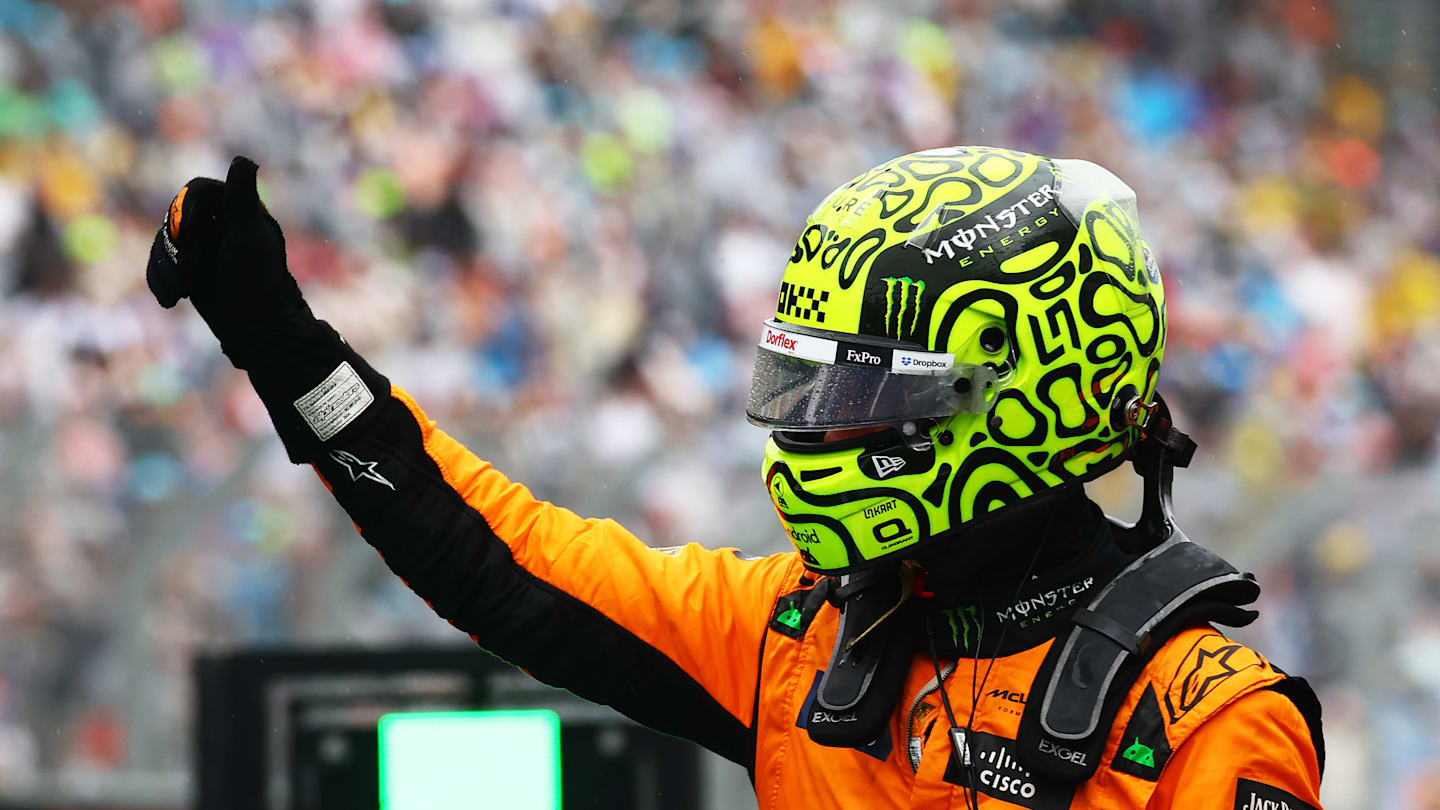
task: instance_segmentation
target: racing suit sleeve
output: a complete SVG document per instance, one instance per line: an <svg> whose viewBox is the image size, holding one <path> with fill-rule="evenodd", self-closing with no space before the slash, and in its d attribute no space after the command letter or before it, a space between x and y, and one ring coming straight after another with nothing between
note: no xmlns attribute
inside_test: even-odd
<svg viewBox="0 0 1440 810"><path fill-rule="evenodd" d="M1246 694L1203 723L1182 743L1165 767L1148 804L1149 810L1263 810L1320 808L1319 790L1323 755L1323 739L1319 737L1318 702L1313 717L1299 707L1308 701L1285 695L1284 690L1264 689Z"/></svg>
<svg viewBox="0 0 1440 810"><path fill-rule="evenodd" d="M794 553L746 560L733 549L709 550L693 544L671 551L652 550L611 519L587 519L534 497L438 428L405 391L392 387L388 399L378 397L365 418L339 436L313 464L365 539L380 552L389 567L440 614L485 649L517 665L541 681L613 707L647 726L692 740L748 768L754 759L753 714L763 638L782 582L798 577L801 567Z"/></svg>

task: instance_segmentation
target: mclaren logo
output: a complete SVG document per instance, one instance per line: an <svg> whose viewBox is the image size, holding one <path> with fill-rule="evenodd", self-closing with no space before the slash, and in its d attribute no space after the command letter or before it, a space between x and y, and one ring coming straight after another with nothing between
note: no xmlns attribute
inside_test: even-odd
<svg viewBox="0 0 1440 810"><path fill-rule="evenodd" d="M879 455L871 456L871 459L876 475L879 479L884 479L898 472L905 467L906 461L902 458L893 456Z"/></svg>

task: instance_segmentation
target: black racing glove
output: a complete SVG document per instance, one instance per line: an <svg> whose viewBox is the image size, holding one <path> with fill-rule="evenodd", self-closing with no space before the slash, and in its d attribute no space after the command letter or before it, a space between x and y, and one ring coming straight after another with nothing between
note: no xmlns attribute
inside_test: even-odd
<svg viewBox="0 0 1440 810"><path fill-rule="evenodd" d="M148 287L162 306L173 307L180 298L189 297L233 364L246 371L266 406L293 462L312 462L320 458L326 446L363 417L375 400L389 397L390 383L355 353L328 324L315 318L287 267L284 238L280 226L260 202L256 185L257 164L245 157L235 157L224 183L208 178L194 178L175 198L152 245L146 273Z"/></svg>

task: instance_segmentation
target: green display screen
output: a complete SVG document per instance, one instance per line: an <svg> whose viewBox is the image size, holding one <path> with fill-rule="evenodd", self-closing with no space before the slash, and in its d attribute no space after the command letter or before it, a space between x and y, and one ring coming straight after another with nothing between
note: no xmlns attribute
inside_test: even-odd
<svg viewBox="0 0 1440 810"><path fill-rule="evenodd" d="M380 810L470 810L494 807L509 810L558 810L561 806L560 783L560 723L557 713L547 710L391 713L381 717L378 723Z"/></svg>

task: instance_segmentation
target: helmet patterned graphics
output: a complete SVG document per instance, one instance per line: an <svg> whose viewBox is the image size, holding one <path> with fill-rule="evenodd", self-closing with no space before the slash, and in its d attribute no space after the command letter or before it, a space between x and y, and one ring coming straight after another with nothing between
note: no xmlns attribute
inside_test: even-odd
<svg viewBox="0 0 1440 810"><path fill-rule="evenodd" d="M781 327L834 340L953 354L955 365L989 365L1000 385L989 411L923 419L856 439L818 443L815 435L776 429L767 445L763 475L781 521L810 568L832 574L914 551L1006 508L1066 484L1088 480L1118 466L1139 434L1120 411L1137 396L1145 403L1152 399L1165 345L1164 291L1156 264L1141 235L1134 192L1109 171L1082 160L1057 160L1005 149L956 147L909 154L878 166L832 192L810 216L784 272L775 321Z"/></svg>

